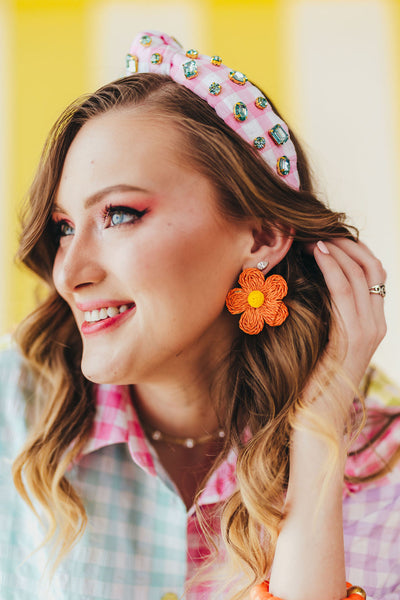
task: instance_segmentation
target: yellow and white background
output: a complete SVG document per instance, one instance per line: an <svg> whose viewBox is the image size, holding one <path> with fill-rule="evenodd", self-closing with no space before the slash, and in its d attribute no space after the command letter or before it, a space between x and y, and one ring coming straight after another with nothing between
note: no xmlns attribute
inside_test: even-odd
<svg viewBox="0 0 400 600"><path fill-rule="evenodd" d="M219 54L228 65L243 72L262 87L275 102L308 151L316 176L318 193L335 209L345 211L360 229L362 237L382 260L388 273L388 294L386 304L389 332L374 360L400 384L400 103L400 0L154 0L0 0L0 188L1 208L0 231L0 333L11 331L15 325L34 305L35 283L31 276L13 263L18 237L18 212L33 176L47 132L63 108L78 96L124 74L124 57L135 34L143 28L161 29L173 35L186 47L193 47L207 54Z"/></svg>

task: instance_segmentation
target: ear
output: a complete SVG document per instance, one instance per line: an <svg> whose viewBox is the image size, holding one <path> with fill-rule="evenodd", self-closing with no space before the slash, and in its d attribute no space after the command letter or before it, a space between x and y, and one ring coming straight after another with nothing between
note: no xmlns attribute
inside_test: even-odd
<svg viewBox="0 0 400 600"><path fill-rule="evenodd" d="M293 240L294 230L287 231L271 224L268 228L258 224L252 228L248 251L243 261L242 268L256 268L258 263L263 262L268 264L262 271L266 273L279 263L285 256L291 247Z"/></svg>

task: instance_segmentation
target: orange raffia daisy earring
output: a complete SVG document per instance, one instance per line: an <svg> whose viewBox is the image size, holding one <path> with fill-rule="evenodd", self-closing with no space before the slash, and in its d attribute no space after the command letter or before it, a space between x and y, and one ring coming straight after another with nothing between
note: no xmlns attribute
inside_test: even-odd
<svg viewBox="0 0 400 600"><path fill-rule="evenodd" d="M241 273L238 281L241 288L235 288L229 291L226 298L226 305L229 311L233 314L242 314L239 321L239 326L241 330L248 334L253 335L260 333L266 323L270 326L278 326L282 324L288 316L288 310L282 300L287 294L288 289L287 284L283 277L279 275L271 275L265 279L261 271L256 268L247 268Z"/></svg>

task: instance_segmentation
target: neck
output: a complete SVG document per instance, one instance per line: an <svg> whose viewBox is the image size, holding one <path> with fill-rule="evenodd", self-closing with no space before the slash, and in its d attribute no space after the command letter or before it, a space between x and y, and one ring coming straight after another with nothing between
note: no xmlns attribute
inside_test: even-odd
<svg viewBox="0 0 400 600"><path fill-rule="evenodd" d="M215 405L212 401L209 385L191 380L190 382L172 382L168 385L146 384L136 385L133 390L133 400L140 419L146 428L152 430L158 430L167 436L181 438L200 438L206 435L215 433L220 427L216 413Z"/></svg>
<svg viewBox="0 0 400 600"><path fill-rule="evenodd" d="M200 438L207 434L214 434L220 429L224 429L225 423L219 422L216 409L218 389L220 384L219 377L225 372L224 364L228 357L235 334L231 321L227 325L223 323L215 330L199 339L196 344L179 352L171 363L153 371L140 381L134 384L132 397L140 419L144 425L154 430L158 430L169 436L181 438Z"/></svg>

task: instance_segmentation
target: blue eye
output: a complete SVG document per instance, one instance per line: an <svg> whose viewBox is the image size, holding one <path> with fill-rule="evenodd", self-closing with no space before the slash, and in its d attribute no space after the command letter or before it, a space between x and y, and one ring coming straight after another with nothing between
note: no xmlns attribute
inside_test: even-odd
<svg viewBox="0 0 400 600"><path fill-rule="evenodd" d="M63 237L68 237L66 236L74 235L75 231L71 224L64 220L62 220L57 222L53 222L53 230L55 238L58 240Z"/></svg>
<svg viewBox="0 0 400 600"><path fill-rule="evenodd" d="M73 235L74 233L74 228L68 223L64 221L59 224L59 231L61 236L66 236Z"/></svg>
<svg viewBox="0 0 400 600"><path fill-rule="evenodd" d="M133 224L140 220L140 219L147 211L147 209L140 211L136 209L130 207L122 206L109 206L105 208L104 219L107 227L115 227L128 224Z"/></svg>
<svg viewBox="0 0 400 600"><path fill-rule="evenodd" d="M127 222L131 222L135 220L136 216L122 210L118 210L112 211L110 209L109 213L110 217L110 222L111 226L121 225L122 224Z"/></svg>

